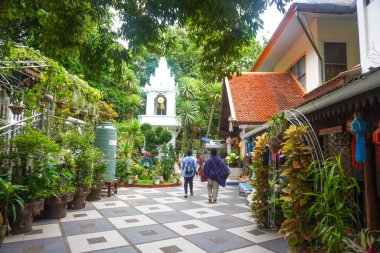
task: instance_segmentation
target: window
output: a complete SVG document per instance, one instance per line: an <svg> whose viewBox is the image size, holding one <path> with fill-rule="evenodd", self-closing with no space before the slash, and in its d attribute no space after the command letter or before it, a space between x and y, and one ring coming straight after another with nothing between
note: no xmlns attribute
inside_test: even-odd
<svg viewBox="0 0 380 253"><path fill-rule="evenodd" d="M305 87L305 56L304 56L296 62L289 70L291 72L295 75L300 83Z"/></svg>
<svg viewBox="0 0 380 253"><path fill-rule="evenodd" d="M327 81L338 75L338 74L347 70L347 60L346 47L346 43L324 43L325 68L325 81Z"/></svg>

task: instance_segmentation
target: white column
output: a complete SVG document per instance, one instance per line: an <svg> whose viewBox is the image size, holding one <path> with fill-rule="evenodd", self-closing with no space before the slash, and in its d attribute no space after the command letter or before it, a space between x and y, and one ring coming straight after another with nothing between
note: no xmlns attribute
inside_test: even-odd
<svg viewBox="0 0 380 253"><path fill-rule="evenodd" d="M357 16L358 22L359 40L360 54L360 58L362 70L363 73L367 72L370 65L370 63L368 59L368 33L367 28L368 30L367 17L367 13L365 0L357 0Z"/></svg>
<svg viewBox="0 0 380 253"><path fill-rule="evenodd" d="M175 106L176 108L175 103L175 92L167 92L166 96L167 100L167 115L170 116L174 116L176 115Z"/></svg>
<svg viewBox="0 0 380 253"><path fill-rule="evenodd" d="M146 115L149 116L153 116L154 114L154 102L156 94L153 92L147 92L146 110Z"/></svg>

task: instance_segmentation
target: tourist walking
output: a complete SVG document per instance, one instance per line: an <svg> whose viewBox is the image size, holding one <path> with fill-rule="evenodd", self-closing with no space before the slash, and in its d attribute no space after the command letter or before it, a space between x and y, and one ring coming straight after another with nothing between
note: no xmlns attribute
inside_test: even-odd
<svg viewBox="0 0 380 253"><path fill-rule="evenodd" d="M195 174L196 166L196 160L192 155L192 150L188 150L187 155L187 156L183 158L181 166L182 171L182 175L184 178L184 189L185 193L184 198L187 198L188 186L189 185L190 190L190 194L193 195L193 179Z"/></svg>
<svg viewBox="0 0 380 253"><path fill-rule="evenodd" d="M217 197L220 184L223 187L225 187L227 178L230 173L230 170L221 158L217 156L217 152L216 149L211 149L211 155L206 162L205 167L204 165L204 170L205 178L206 176L208 182L207 186L209 202L211 203L215 203L217 201Z"/></svg>

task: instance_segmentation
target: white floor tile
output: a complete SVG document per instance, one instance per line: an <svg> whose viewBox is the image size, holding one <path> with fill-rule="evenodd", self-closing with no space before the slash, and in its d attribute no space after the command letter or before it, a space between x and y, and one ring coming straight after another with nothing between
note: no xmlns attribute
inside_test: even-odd
<svg viewBox="0 0 380 253"><path fill-rule="evenodd" d="M99 232L95 233L85 234L72 236L68 236L67 239L72 253L78 253L97 250L106 249L124 246L129 245L129 244L117 231L113 230L111 231ZM102 238L106 241L103 242L95 243L90 244L88 240L95 238Z"/></svg>
<svg viewBox="0 0 380 253"><path fill-rule="evenodd" d="M202 233L212 231L218 230L219 229L215 227L199 220L189 220L177 222L163 224L166 226L179 234L183 236L194 234Z"/></svg>
<svg viewBox="0 0 380 253"><path fill-rule="evenodd" d="M159 190L147 188L148 189L135 189L132 191L142 194L147 194L156 193L160 193L160 191Z"/></svg>
<svg viewBox="0 0 380 253"><path fill-rule="evenodd" d="M129 193L125 195L116 195L117 197L118 198L122 200L135 200L146 199L146 197L140 194L131 194Z"/></svg>
<svg viewBox="0 0 380 253"><path fill-rule="evenodd" d="M255 225L251 225L242 227L227 229L227 231L235 234L243 238L251 241L255 243L260 243L275 239L281 238L283 236L276 233L278 232L274 231L266 231L260 230L256 224ZM248 232L254 230L259 230L265 233L266 234L258 235L254 235Z"/></svg>
<svg viewBox="0 0 380 253"><path fill-rule="evenodd" d="M89 211L83 211L67 212L67 216L61 219L60 218L60 222L69 222L73 221L88 220L93 219L104 218L95 210L91 210Z"/></svg>
<svg viewBox="0 0 380 253"><path fill-rule="evenodd" d="M230 196L220 193L221 194L218 193L217 199L220 200L218 199L231 198ZM208 198L208 194L206 193L207 194L203 194L200 196L207 198Z"/></svg>
<svg viewBox="0 0 380 253"><path fill-rule="evenodd" d="M148 243L137 245L137 247L141 252L146 253L161 253L165 252L162 249L166 247L174 246L178 248L181 252L186 253L205 253L205 251L188 241L183 238L176 238L167 240ZM175 251L175 252L179 252L180 251Z"/></svg>
<svg viewBox="0 0 380 253"><path fill-rule="evenodd" d="M155 213L160 212L173 211L173 209L165 205L161 204L155 204L153 205L135 206L136 210L137 209L143 213Z"/></svg>
<svg viewBox="0 0 380 253"><path fill-rule="evenodd" d="M114 208L121 207L128 207L128 206L125 202L121 201L104 201L100 202L92 202L95 208L100 209Z"/></svg>
<svg viewBox="0 0 380 253"><path fill-rule="evenodd" d="M218 206L222 206L229 205L229 204L219 201L218 201L215 203L211 203L208 201L208 197L207 200L205 197L205 200L197 201L192 201L192 202L204 207L208 207L210 208Z"/></svg>
<svg viewBox="0 0 380 253"><path fill-rule="evenodd" d="M251 218L252 214L252 212L243 212L245 213L240 213L232 214L232 216L245 220L249 221L254 222L254 220L255 219Z"/></svg>
<svg viewBox="0 0 380 253"><path fill-rule="evenodd" d="M231 251L225 252L228 253L274 253L274 252L264 248L258 245L256 245L254 246L248 247Z"/></svg>
<svg viewBox="0 0 380 253"><path fill-rule="evenodd" d="M187 202L182 198L175 197L173 196L174 197L167 196L169 197L158 198L154 198L154 200L160 203L165 204L172 203Z"/></svg>
<svg viewBox="0 0 380 253"><path fill-rule="evenodd" d="M153 224L157 224L157 222L156 222L145 215L130 215L132 216L127 216L108 218L108 220L118 229L122 228L135 227L149 225Z"/></svg>
<svg viewBox="0 0 380 253"><path fill-rule="evenodd" d="M62 236L62 234L58 224L48 224L46 225L40 225L32 226L33 230L37 230L42 229L42 233L32 234L26 234L14 235L5 237L3 243L8 243L26 241L30 240L43 239Z"/></svg>
<svg viewBox="0 0 380 253"><path fill-rule="evenodd" d="M191 216L198 219L202 218L218 216L224 215L223 213L216 211L210 208L197 208L195 209L181 210L182 212Z"/></svg>

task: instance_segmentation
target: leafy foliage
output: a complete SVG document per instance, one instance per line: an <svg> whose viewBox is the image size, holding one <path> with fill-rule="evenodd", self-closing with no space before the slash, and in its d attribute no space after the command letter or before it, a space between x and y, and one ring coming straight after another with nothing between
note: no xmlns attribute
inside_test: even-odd
<svg viewBox="0 0 380 253"><path fill-rule="evenodd" d="M308 210L310 205L311 197L304 194L304 193L313 191L313 186L308 177L308 171L311 161L311 147L306 145L303 139L308 130L307 126L300 127L292 125L285 131L285 141L282 150L283 153L286 158L285 168L281 174L281 176L286 178L287 182L287 186L283 189L284 195L280 198L284 201L283 206L285 220L281 225L280 233L284 234L288 241L288 245L295 250L302 250L308 245L311 238L312 228L308 214Z"/></svg>
<svg viewBox="0 0 380 253"><path fill-rule="evenodd" d="M355 191L359 191L359 187L356 181L353 177L346 176L341 165L341 159L338 155L338 157L327 159L323 164L321 168L315 160L310 166L309 173L314 182L314 190L306 195L314 199L308 210L308 219L314 219L316 223L311 235L311 242L315 248L322 248L324 252L343 252L344 248L343 239L354 233L353 225L356 224L355 213L359 211L358 205L350 200Z"/></svg>
<svg viewBox="0 0 380 253"><path fill-rule="evenodd" d="M256 221L261 226L266 225L266 220L265 213L268 209L268 202L269 188L268 179L269 167L263 163L264 157L264 153L269 139L268 135L265 133L258 137L256 142L255 149L252 155L253 160L252 167L254 173L254 177L252 181L253 188L257 191L253 193L252 201L251 210Z"/></svg>
<svg viewBox="0 0 380 253"><path fill-rule="evenodd" d="M4 224L7 225L8 223L8 216L12 216L14 222L16 219L16 210L18 206L21 210L24 208L24 201L20 195L22 195L20 194L28 189L24 186L16 184L12 184L12 183L0 177L0 211L2 211L4 215L3 219L5 220ZM3 224L1 223L0 223L1 226Z"/></svg>

